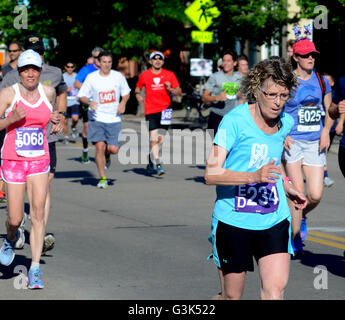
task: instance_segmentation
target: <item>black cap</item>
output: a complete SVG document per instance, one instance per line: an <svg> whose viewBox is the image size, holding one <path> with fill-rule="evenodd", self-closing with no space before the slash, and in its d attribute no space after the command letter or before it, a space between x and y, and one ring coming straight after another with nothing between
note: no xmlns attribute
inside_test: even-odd
<svg viewBox="0 0 345 320"><path fill-rule="evenodd" d="M26 38L24 42L24 49L26 50L31 49L39 53L39 54L43 54L43 53L45 50L43 41L41 36L37 35L31 35L27 37Z"/></svg>

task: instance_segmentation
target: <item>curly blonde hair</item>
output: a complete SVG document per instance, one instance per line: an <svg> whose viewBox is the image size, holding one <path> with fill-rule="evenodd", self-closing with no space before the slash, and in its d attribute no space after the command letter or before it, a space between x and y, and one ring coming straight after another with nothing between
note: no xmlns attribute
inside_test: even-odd
<svg viewBox="0 0 345 320"><path fill-rule="evenodd" d="M266 80L270 79L277 84L287 88L291 93L298 84L297 78L292 69L291 64L287 63L284 59L275 56L264 60L258 63L252 68L248 71L246 75L242 78L240 89L241 94L250 102L256 102L255 93L261 88L263 84Z"/></svg>

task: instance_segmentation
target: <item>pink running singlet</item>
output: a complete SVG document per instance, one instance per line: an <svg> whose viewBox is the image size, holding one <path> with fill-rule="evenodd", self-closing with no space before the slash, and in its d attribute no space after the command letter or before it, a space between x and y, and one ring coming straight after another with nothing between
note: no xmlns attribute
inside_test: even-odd
<svg viewBox="0 0 345 320"><path fill-rule="evenodd" d="M17 107L23 107L26 113L26 117L10 125L7 130L2 149L2 159L7 160L25 161L36 160L49 160L49 151L46 133L46 127L50 120L50 115L53 110L53 108L45 94L41 84L38 85L38 89L40 96L36 103L32 104L25 100L20 94L18 83L17 83L12 86L15 92L15 96L12 105L6 110L5 115L7 117L11 115L14 104L17 103Z"/></svg>

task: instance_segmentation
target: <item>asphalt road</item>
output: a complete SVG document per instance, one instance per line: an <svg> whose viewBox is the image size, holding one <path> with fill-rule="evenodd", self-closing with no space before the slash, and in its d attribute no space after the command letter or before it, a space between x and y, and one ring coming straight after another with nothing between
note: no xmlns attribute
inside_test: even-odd
<svg viewBox="0 0 345 320"><path fill-rule="evenodd" d="M207 239L210 229L211 214L215 197L215 187L203 184L204 164L201 160L207 157L208 144L205 148L199 146L196 151L181 145L178 131L170 140L172 153L166 153L176 164L164 164L167 174L161 177L145 175L145 164L141 159L141 154L146 154L148 147L144 132L139 136L140 123L136 117L126 117L123 123L124 152L118 157L114 157L106 176L111 180L107 190L98 190L96 186L98 177L95 163L84 164L80 163L81 149L80 141L66 145L57 142L58 162L56 176L52 184L52 207L47 232L53 232L56 237L56 247L40 260L45 290L31 291L24 289L20 271L25 273L30 264L30 252L28 243L22 250L16 250L16 258L10 267L0 266L0 299L46 299L185 300L209 300L220 290L215 264L207 259L211 249ZM310 215L308 221L310 234L305 244L305 255L301 258L292 260L290 277L285 296L289 300L309 299L313 300L344 299L345 260L343 255L345 248L345 181L337 165L337 138L328 157L329 175L336 183L330 188L325 189L321 204ZM259 299L259 278L256 267L254 273L248 273L243 299ZM6 208L3 204L0 208L0 234L4 236ZM200 137L209 144L209 138L201 130ZM90 156L93 161L94 149L90 145ZM177 121L175 128L183 128L182 123ZM126 163L137 156L139 161ZM26 226L28 232L30 227L29 221Z"/></svg>

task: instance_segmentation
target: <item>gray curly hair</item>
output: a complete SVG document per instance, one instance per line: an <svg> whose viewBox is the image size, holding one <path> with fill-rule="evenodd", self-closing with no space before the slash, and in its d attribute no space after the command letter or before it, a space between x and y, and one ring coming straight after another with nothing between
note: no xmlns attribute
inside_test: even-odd
<svg viewBox="0 0 345 320"><path fill-rule="evenodd" d="M277 84L287 88L291 93L298 84L297 78L295 74L293 73L291 65L281 58L276 56L273 56L258 63L252 68L251 68L243 78L241 82L240 91L243 96L250 102L256 102L255 93L261 88L263 84L266 80L270 79Z"/></svg>

